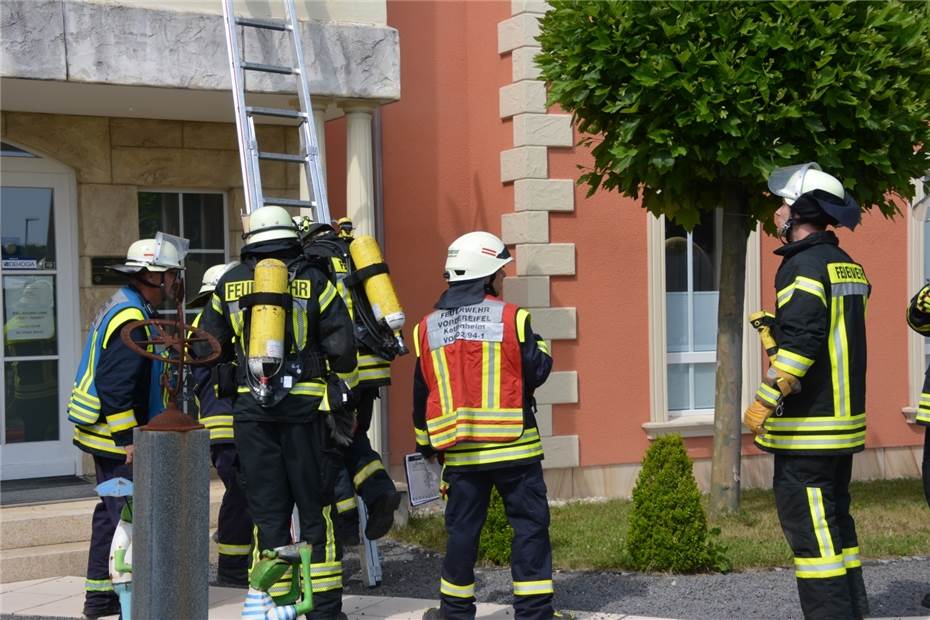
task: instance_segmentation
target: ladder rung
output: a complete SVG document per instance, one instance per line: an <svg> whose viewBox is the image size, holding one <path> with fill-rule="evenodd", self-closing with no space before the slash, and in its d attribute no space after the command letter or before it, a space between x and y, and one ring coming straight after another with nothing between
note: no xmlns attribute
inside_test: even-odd
<svg viewBox="0 0 930 620"><path fill-rule="evenodd" d="M263 197L263 205L268 206L272 205L286 207L308 208L312 208L316 205L313 202L304 200L284 198L267 197Z"/></svg>
<svg viewBox="0 0 930 620"><path fill-rule="evenodd" d="M250 106L245 108L248 114L274 117L289 118L302 119L306 118L306 114L298 110L280 108L258 107L252 107Z"/></svg>
<svg viewBox="0 0 930 620"><path fill-rule="evenodd" d="M293 68L285 66L264 64L259 63L243 62L241 66L243 70L247 70L280 74L288 75L296 73L296 72Z"/></svg>
<svg viewBox="0 0 930 620"><path fill-rule="evenodd" d="M279 161L302 163L307 160L307 155L298 155L268 152L259 152L258 155L259 159Z"/></svg>
<svg viewBox="0 0 930 620"><path fill-rule="evenodd" d="M277 31L286 31L290 30L290 26L286 23L276 21L247 18L236 18L236 24L239 25Z"/></svg>

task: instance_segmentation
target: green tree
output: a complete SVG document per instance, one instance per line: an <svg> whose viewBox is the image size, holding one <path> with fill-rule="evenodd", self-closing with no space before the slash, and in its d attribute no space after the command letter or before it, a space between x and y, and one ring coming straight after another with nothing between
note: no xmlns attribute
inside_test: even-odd
<svg viewBox="0 0 930 620"><path fill-rule="evenodd" d="M766 194L766 177L775 166L814 161L842 180L866 210L876 207L888 218L898 213L893 197L912 198L911 178L922 176L930 166L925 145L930 143L930 4L923 2L806 2L782 0L767 2L646 2L551 0L552 9L541 19L539 67L549 85L550 101L574 115L584 145L590 147L594 163L578 180L593 192L603 189L642 199L642 206L655 215L663 214L690 230L699 220L701 212L721 207L724 211L718 323L715 423L711 508L714 513L737 511L739 505L741 353L746 237L760 220L771 233L771 215L780 201Z"/></svg>

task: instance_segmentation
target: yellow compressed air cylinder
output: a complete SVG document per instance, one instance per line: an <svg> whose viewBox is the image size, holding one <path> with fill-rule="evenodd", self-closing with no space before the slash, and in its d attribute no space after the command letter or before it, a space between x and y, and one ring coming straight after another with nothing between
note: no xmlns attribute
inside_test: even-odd
<svg viewBox="0 0 930 620"><path fill-rule="evenodd" d="M266 367L271 364L275 367L283 362L286 311L283 307L271 304L257 304L251 308L250 329L248 348L248 363L253 375L257 377L267 376ZM254 274L252 293L267 293L282 294L288 291L288 273L285 264L281 260L268 258L257 263ZM273 373L274 367L267 371Z"/></svg>
<svg viewBox="0 0 930 620"><path fill-rule="evenodd" d="M365 279L363 283L365 294L377 320L384 320L391 330L398 332L405 324L405 314L400 304L391 280L387 273L380 273ZM370 236L360 236L350 243L349 249L356 271L384 262L380 249L376 240Z"/></svg>

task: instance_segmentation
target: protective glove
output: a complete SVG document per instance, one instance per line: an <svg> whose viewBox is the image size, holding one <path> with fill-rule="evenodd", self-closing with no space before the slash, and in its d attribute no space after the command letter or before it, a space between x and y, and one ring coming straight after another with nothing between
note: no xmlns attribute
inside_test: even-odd
<svg viewBox="0 0 930 620"><path fill-rule="evenodd" d="M799 378L786 372L774 367L770 367L767 373L767 377L769 384L778 389L784 397L785 396L799 393L801 390L801 383Z"/></svg>
<svg viewBox="0 0 930 620"><path fill-rule="evenodd" d="M355 412L339 411L333 411L325 414L325 422L329 431L329 435L333 439L334 443L340 447L347 447L353 443L356 425Z"/></svg>
<svg viewBox="0 0 930 620"><path fill-rule="evenodd" d="M915 307L920 312L926 314L930 314L930 284L927 284L918 292Z"/></svg>
<svg viewBox="0 0 930 620"><path fill-rule="evenodd" d="M766 431L763 426L765 421L774 410L758 400L754 400L743 414L743 423L756 435L764 434Z"/></svg>
<svg viewBox="0 0 930 620"><path fill-rule="evenodd" d="M356 427L355 400L351 390L345 382L335 374L327 376L327 386L326 395L329 412L325 419L331 437L338 446L345 447L352 443Z"/></svg>

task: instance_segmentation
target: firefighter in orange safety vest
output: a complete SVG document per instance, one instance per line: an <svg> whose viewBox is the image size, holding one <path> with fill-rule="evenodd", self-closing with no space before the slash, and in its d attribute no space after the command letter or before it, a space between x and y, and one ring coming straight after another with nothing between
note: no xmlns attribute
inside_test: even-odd
<svg viewBox="0 0 930 620"><path fill-rule="evenodd" d="M511 556L516 618L540 620L554 617L547 493L541 465L543 450L535 418L534 390L545 382L553 364L546 344L531 328L529 312L500 299L504 268L512 259L502 241L491 233L479 231L462 235L450 245L444 271L449 286L435 305L435 310L420 321L412 334L417 356L414 379L413 417L417 449L428 458L438 454L444 464L445 525L448 537L440 584L440 607L428 610L423 618L473 619L476 613L474 568L480 534L486 518L492 487L498 488L514 531Z"/></svg>

